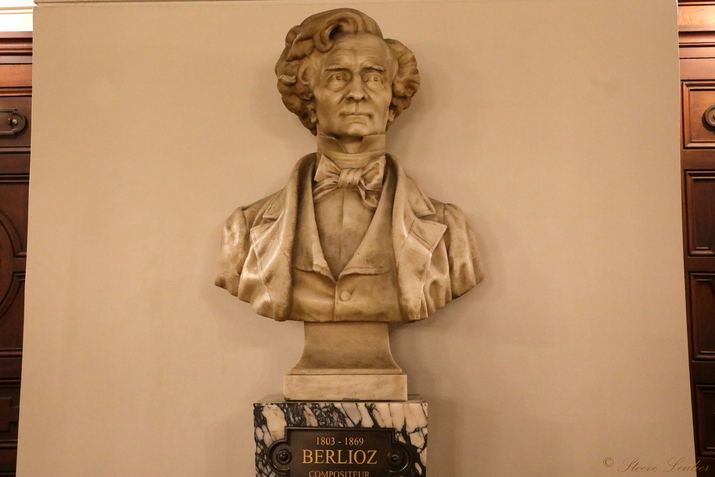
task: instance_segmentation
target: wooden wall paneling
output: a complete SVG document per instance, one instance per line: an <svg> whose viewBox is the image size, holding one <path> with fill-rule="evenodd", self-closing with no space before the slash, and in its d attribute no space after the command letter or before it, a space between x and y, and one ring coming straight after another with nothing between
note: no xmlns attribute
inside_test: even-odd
<svg viewBox="0 0 715 477"><path fill-rule="evenodd" d="M20 153L0 152L0 358L4 356L21 356L24 307L24 286L27 249L28 201L30 156L29 152ZM16 378L20 378L19 369L17 374Z"/></svg>
<svg viewBox="0 0 715 477"><path fill-rule="evenodd" d="M687 253L692 256L715 256L715 171L699 171L685 170L686 218L686 233Z"/></svg>
<svg viewBox="0 0 715 477"><path fill-rule="evenodd" d="M0 32L0 61L2 64L11 63L21 63L32 64L32 32Z"/></svg>
<svg viewBox="0 0 715 477"><path fill-rule="evenodd" d="M715 147L715 127L707 123L704 117L706 112L711 106L715 106L715 81L711 82L699 81L683 82L683 144L685 148L702 147ZM715 120L715 114L711 115L711 121ZM715 112L715 109L709 111Z"/></svg>
<svg viewBox="0 0 715 477"><path fill-rule="evenodd" d="M715 360L715 273L691 273L689 287L690 293L691 337L691 360Z"/></svg>
<svg viewBox="0 0 715 477"><path fill-rule="evenodd" d="M31 89L26 87L24 88L4 88L0 89L0 148L7 148L30 147L31 127ZM22 116L11 111L16 109ZM18 122L12 125L11 121ZM13 133L13 129L18 131Z"/></svg>
<svg viewBox="0 0 715 477"><path fill-rule="evenodd" d="M30 156L29 150L23 152L3 151L0 147L0 476L14 476L17 451L17 428L19 420L19 400L21 385L22 345L24 318L24 291L27 244L28 201Z"/></svg>
<svg viewBox="0 0 715 477"><path fill-rule="evenodd" d="M17 381L6 381L0 385L0 442L17 439L18 431L19 402L20 392L20 383L18 379Z"/></svg>
<svg viewBox="0 0 715 477"><path fill-rule="evenodd" d="M696 441L697 453L700 456L715 457L715 385L695 385L694 390L696 410L696 414L703 417L696 422L697 430L697 443Z"/></svg>
<svg viewBox="0 0 715 477"><path fill-rule="evenodd" d="M21 390L25 270L27 251L28 199L29 185L31 133L32 57L32 32L0 33L0 477L15 476L17 449L17 434L19 418L19 402ZM18 110L23 116L18 115L14 110Z"/></svg>
<svg viewBox="0 0 715 477"><path fill-rule="evenodd" d="M698 477L715 476L715 2L682 2L678 3L681 92L681 171L683 211L684 267L687 295L687 320L696 461L699 465L697 471Z"/></svg>
<svg viewBox="0 0 715 477"><path fill-rule="evenodd" d="M712 150L691 148L689 149L681 149L681 164L683 170L715 170L715 161L713 158Z"/></svg>
<svg viewBox="0 0 715 477"><path fill-rule="evenodd" d="M680 64L681 80L712 80L715 76L715 58L684 58L681 56Z"/></svg>

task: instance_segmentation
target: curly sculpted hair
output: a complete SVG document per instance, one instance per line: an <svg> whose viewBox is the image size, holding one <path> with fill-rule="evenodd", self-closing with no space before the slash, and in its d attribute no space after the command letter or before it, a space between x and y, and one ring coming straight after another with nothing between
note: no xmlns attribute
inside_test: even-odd
<svg viewBox="0 0 715 477"><path fill-rule="evenodd" d="M345 35L365 33L375 35L383 39L394 55L398 64L397 71L392 84L392 98L390 108L396 117L409 106L412 98L419 88L420 80L416 59L411 51L399 41L383 38L380 28L374 20L363 13L353 9L341 8L312 15L290 30L286 37L284 50L275 66L275 72L278 79L277 86L286 107L298 116L304 126L316 134L317 124L311 120L311 113L314 109L313 89L315 80L318 77L314 61L310 57L329 52L337 39Z"/></svg>

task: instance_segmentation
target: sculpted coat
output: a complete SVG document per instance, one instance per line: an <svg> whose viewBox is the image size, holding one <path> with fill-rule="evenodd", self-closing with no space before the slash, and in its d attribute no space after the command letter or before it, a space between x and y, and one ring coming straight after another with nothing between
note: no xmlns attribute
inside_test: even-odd
<svg viewBox="0 0 715 477"><path fill-rule="evenodd" d="M318 155L312 154L299 160L284 189L250 205L237 208L225 223L219 272L215 283L242 300L251 303L256 313L277 320L295 320L311 322L354 321L402 322L422 320L454 298L463 295L483 279L483 273L474 238L459 207L428 198L406 174L393 156L386 155L384 186L374 216L358 249L336 278L324 258L316 223L313 196L313 181Z"/></svg>

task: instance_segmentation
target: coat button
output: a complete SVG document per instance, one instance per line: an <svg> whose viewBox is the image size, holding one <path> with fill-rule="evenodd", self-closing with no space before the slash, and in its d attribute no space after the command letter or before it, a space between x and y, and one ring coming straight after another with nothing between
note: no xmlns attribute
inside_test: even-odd
<svg viewBox="0 0 715 477"><path fill-rule="evenodd" d="M346 301L350 299L351 298L351 294L349 291L345 290L340 293L340 299L344 301Z"/></svg>

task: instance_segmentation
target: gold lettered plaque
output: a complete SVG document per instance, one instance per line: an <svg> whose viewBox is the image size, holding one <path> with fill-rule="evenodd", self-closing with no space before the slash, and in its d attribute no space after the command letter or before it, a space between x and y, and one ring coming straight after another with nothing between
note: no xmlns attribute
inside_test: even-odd
<svg viewBox="0 0 715 477"><path fill-rule="evenodd" d="M395 430L387 428L374 429L354 428L314 428L286 427L286 438L273 443L269 450L269 464L275 472L286 477L399 477L407 475L407 471L419 457L408 447L394 439Z"/></svg>

